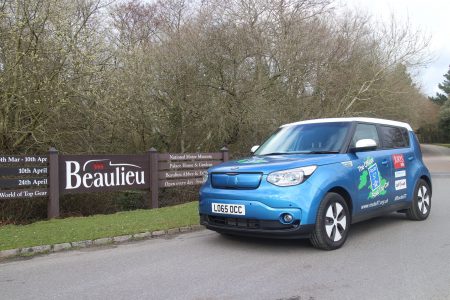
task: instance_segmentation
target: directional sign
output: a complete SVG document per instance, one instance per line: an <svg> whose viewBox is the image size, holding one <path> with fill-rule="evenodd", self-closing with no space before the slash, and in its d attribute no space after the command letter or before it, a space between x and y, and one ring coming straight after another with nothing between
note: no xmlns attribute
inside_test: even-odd
<svg viewBox="0 0 450 300"><path fill-rule="evenodd" d="M183 178L202 177L208 171L204 170L181 170L179 171L163 171L159 172L159 179L174 179Z"/></svg>
<svg viewBox="0 0 450 300"><path fill-rule="evenodd" d="M218 160L222 159L222 153L164 153L158 155L158 159L161 161L178 161L195 160L199 161L200 160Z"/></svg>
<svg viewBox="0 0 450 300"><path fill-rule="evenodd" d="M201 168L206 169L219 164L222 162L220 161L192 161L174 162L170 161L170 162L163 163L159 163L159 170L167 170L188 169L199 169Z"/></svg>
<svg viewBox="0 0 450 300"><path fill-rule="evenodd" d="M159 183L159 187L165 188L170 187L179 187L183 186L200 185L204 183L203 178L192 178L191 179L187 179L167 180L160 180Z"/></svg>

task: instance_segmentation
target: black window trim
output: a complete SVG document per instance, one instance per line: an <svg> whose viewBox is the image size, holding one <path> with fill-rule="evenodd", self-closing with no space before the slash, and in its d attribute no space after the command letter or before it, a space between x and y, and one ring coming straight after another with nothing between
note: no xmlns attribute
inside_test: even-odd
<svg viewBox="0 0 450 300"><path fill-rule="evenodd" d="M352 121L353 124L349 132L350 132L349 137L348 136L344 149L346 149L342 152L340 153L350 153L351 147L351 142L356 131L356 129L357 125L361 124L366 125L372 125L376 128L379 140L381 141L380 136L380 134L378 128L377 123L368 122L360 121ZM380 145L377 145L377 148L374 150L372 151L375 151L384 150L380 148Z"/></svg>
<svg viewBox="0 0 450 300"><path fill-rule="evenodd" d="M348 133L346 137L346 139L342 146L342 147L339 153L343 154L344 153L349 153L350 151L351 141L355 132L356 128L357 122L351 122Z"/></svg>
<svg viewBox="0 0 450 300"><path fill-rule="evenodd" d="M400 129L406 131L406 136L404 135L402 133L403 138L407 137L406 138L408 139L405 141L407 146L406 147L406 148L410 148L411 146L411 141L409 133L409 130L408 129L404 127L400 127Z"/></svg>

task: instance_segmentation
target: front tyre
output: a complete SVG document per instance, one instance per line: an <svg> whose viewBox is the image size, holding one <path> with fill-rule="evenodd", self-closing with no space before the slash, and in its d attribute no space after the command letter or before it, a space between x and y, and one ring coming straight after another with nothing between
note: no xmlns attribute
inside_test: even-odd
<svg viewBox="0 0 450 300"><path fill-rule="evenodd" d="M414 220L425 220L429 216L431 208L431 190L427 182L420 178L416 185L414 193L414 197L410 208L407 210L406 215L409 219Z"/></svg>
<svg viewBox="0 0 450 300"><path fill-rule="evenodd" d="M345 243L348 233L350 225L350 213L347 204L342 196L336 193L328 193L322 201L318 209L316 223L313 231L310 240L314 247L326 250L334 250L340 248Z"/></svg>

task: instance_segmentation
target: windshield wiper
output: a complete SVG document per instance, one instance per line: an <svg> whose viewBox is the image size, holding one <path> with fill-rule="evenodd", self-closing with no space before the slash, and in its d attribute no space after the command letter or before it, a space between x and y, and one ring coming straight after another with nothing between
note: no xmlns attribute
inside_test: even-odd
<svg viewBox="0 0 450 300"><path fill-rule="evenodd" d="M283 155L288 154L292 154L294 153L282 152L274 152L265 154L259 155L255 155L257 156L261 156L276 155Z"/></svg>
<svg viewBox="0 0 450 300"><path fill-rule="evenodd" d="M338 151L304 151L306 152L302 152L302 154L336 154L340 152Z"/></svg>
<svg viewBox="0 0 450 300"><path fill-rule="evenodd" d="M255 155L257 156L261 156L278 155L285 155L304 154L336 154L340 152L338 151L299 151L295 152L274 152L265 154Z"/></svg>

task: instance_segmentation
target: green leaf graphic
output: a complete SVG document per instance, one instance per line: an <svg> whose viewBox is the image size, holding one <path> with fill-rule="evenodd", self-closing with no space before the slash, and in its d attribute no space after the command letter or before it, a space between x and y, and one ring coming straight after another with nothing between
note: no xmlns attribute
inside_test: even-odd
<svg viewBox="0 0 450 300"><path fill-rule="evenodd" d="M360 190L367 185L368 173L367 169L366 171L365 169L360 176L360 181L358 187L359 191Z"/></svg>

